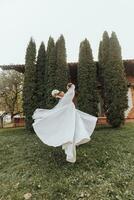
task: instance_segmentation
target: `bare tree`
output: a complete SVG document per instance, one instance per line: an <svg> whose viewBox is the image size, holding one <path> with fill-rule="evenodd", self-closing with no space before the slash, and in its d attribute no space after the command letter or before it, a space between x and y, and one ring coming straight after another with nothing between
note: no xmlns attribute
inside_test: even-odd
<svg viewBox="0 0 134 200"><path fill-rule="evenodd" d="M12 114L11 115L11 120L15 114L18 113L22 112L22 93L23 81L23 77L24 75L19 73L14 70L10 70L8 71L4 71L1 73L0 74L0 110L4 112Z"/></svg>

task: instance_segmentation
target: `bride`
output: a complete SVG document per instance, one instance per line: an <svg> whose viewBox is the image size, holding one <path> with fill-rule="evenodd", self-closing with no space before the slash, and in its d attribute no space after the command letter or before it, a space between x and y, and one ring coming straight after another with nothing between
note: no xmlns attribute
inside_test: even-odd
<svg viewBox="0 0 134 200"><path fill-rule="evenodd" d="M71 83L68 83L67 88L68 91L64 94L64 92L63 91L55 90L52 91L52 96L55 98L59 98L59 102L58 103L54 108L50 109L41 109L37 108L34 112L32 118L34 119L34 123L32 124L35 132L42 142L50 146L56 147L58 146L62 146L62 148L65 152L66 156L66 161L74 163L76 160L76 146L88 142L90 139L90 137L93 132L96 125L97 119L98 118L93 116L76 109L74 104L72 100L75 94L75 85Z"/></svg>

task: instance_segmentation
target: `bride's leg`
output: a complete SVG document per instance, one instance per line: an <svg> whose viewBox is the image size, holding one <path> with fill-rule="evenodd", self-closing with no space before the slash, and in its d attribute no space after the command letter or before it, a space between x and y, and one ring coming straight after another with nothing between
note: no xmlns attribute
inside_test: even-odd
<svg viewBox="0 0 134 200"><path fill-rule="evenodd" d="M64 149L65 150L66 158L67 161L70 162L74 163L76 160L76 147L74 143L67 143L63 145L62 144L62 149Z"/></svg>

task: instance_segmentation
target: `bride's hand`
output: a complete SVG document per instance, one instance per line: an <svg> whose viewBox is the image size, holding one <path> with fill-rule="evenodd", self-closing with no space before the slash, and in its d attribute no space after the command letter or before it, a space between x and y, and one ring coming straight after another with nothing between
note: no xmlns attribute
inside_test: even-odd
<svg viewBox="0 0 134 200"><path fill-rule="evenodd" d="M72 85L72 83L68 83L67 85L67 89L69 89Z"/></svg>

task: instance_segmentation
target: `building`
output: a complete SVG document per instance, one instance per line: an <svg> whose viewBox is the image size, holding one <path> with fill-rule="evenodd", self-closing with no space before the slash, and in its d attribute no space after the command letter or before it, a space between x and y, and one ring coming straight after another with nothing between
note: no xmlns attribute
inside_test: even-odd
<svg viewBox="0 0 134 200"><path fill-rule="evenodd" d="M134 121L134 61L133 59L131 60L125 60L123 61L125 69L127 81L128 81L128 108L125 113L126 119L126 121ZM74 83L76 86L76 92L77 90L77 69L78 63L68 63L68 65L70 73L70 81ZM9 70L13 69L21 73L24 73L25 69L25 65L2 65L0 68L4 70ZM106 123L106 119L104 113L103 114L103 109L101 103L101 99L99 105L99 119L100 123ZM98 79L98 89L102 88L101 87L101 86ZM75 103L77 103L77 91L76 93L76 98L74 100ZM98 62L96 62L97 68L98 70ZM97 73L98 75L98 72Z"/></svg>

